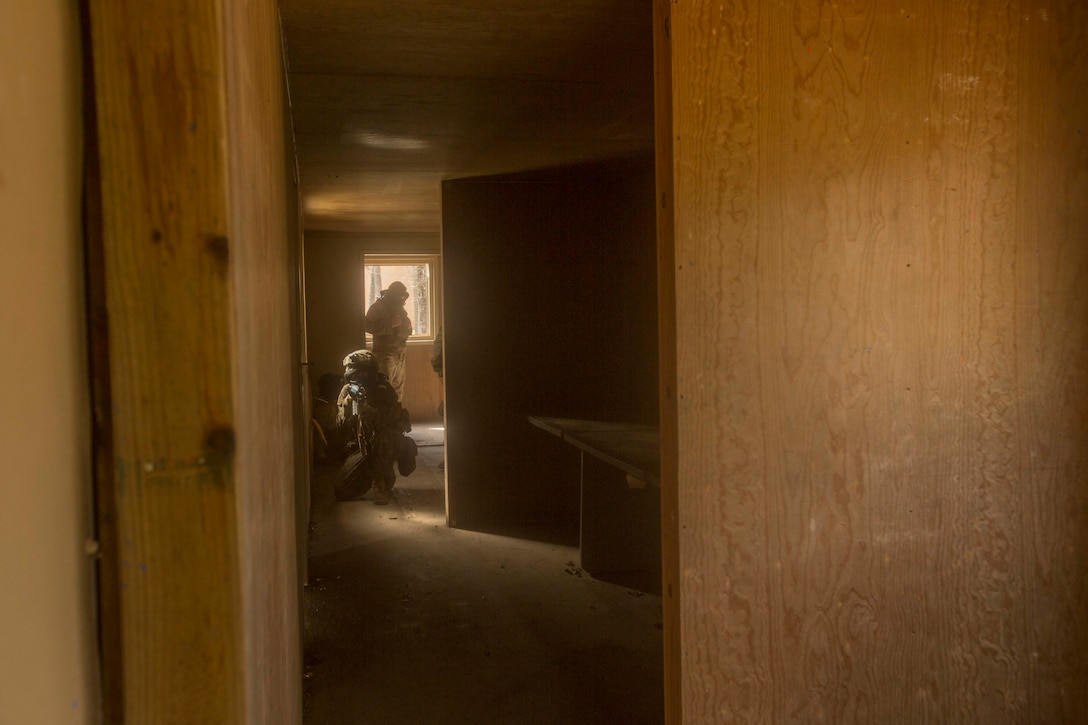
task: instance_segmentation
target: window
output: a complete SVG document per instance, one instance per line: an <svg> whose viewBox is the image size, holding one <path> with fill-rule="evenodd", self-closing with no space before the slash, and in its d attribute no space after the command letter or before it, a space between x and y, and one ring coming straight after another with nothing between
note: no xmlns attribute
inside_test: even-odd
<svg viewBox="0 0 1088 725"><path fill-rule="evenodd" d="M432 341L435 335L435 320L433 272L437 265L437 255L378 255L366 254L363 260L364 314L392 282L399 281L404 284L410 295L404 306L414 327L410 341Z"/></svg>

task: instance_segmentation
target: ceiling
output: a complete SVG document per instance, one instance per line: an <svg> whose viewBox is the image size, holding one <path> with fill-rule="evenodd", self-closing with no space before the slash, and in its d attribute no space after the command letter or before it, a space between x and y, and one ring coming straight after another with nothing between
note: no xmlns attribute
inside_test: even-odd
<svg viewBox="0 0 1088 725"><path fill-rule="evenodd" d="M280 0L288 67L288 80L307 231L437 233L440 228L440 185L442 180L536 169L650 152L653 145L652 0Z"/></svg>

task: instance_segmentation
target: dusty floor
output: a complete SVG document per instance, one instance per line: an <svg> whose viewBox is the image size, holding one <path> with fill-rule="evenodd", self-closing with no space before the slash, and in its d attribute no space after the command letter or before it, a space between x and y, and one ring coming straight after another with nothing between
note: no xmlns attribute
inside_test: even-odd
<svg viewBox="0 0 1088 725"><path fill-rule="evenodd" d="M392 724L493 725L639 724L662 723L661 598L594 580L577 568L578 549L449 529L444 520L441 431L423 422L412 433L421 443L418 471L398 481L396 501L387 507L369 501L335 502L330 492L334 469L318 468L314 483L309 585L304 598L306 626L305 721L308 725Z"/></svg>

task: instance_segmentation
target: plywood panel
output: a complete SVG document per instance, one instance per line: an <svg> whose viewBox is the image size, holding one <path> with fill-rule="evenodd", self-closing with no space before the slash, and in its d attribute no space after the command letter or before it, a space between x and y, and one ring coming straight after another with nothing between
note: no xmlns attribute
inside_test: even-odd
<svg viewBox="0 0 1088 725"><path fill-rule="evenodd" d="M1084 99L1086 12L1074 2L945 4L932 0L907 7L891 3L696 3L673 7L682 600L685 721L816 722L1076 722L1088 717L1080 693L1088 682L1088 622L1079 607L1088 586L1086 472L1085 304L1073 281L1086 272Z"/></svg>
<svg viewBox="0 0 1088 725"><path fill-rule="evenodd" d="M240 549L246 719L248 723L297 722L301 717L301 631L296 508L309 512L304 480L297 483L296 451L309 434L308 420L301 420L298 312L291 306L297 292L296 190L288 190L283 90L284 76L277 7L275 2L224 3L224 46L229 188L233 395L236 439L237 534Z"/></svg>
<svg viewBox="0 0 1088 725"><path fill-rule="evenodd" d="M1015 270L1016 416L1009 443L1015 445L1016 474L1021 482L1018 504L1026 535L1015 561L1026 570L1024 613L1032 655L1023 671L1029 717L1054 722L1088 719L1088 708L1082 695L1088 682L1088 577L1085 572L1088 537L1086 481L1088 477L1088 296L1083 292L1088 263L1088 102L1084 93L1088 67L1083 49L1088 39L1088 7L1072 1L1024 6L1017 54L1016 81L1022 97L1016 131L1019 159L1015 183L1015 258L1008 260Z"/></svg>
<svg viewBox="0 0 1088 725"><path fill-rule="evenodd" d="M443 250L445 285L445 344L448 500L451 526L577 542L577 462L542 452L547 443L526 419L531 415L657 423L656 314L652 168L648 158L631 163L579 167L524 175L449 181L443 191Z"/></svg>
<svg viewBox="0 0 1088 725"><path fill-rule="evenodd" d="M410 387L406 382L404 406L409 410L412 422L441 420L438 408L444 396L442 382L430 364L434 348L433 343L421 343L409 346L406 356L406 379L411 381Z"/></svg>

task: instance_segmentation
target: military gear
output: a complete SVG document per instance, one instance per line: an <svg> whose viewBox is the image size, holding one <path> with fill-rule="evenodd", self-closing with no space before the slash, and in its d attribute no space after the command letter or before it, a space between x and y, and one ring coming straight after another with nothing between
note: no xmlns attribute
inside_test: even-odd
<svg viewBox="0 0 1088 725"><path fill-rule="evenodd" d="M356 350L344 358L344 384L338 399L338 421L342 429L351 432L355 448L342 467L334 486L334 492L338 500L360 499L373 486L379 495L375 500L387 500L395 482L394 464L407 476L415 467L415 450L407 452L402 443L411 426L407 411L400 404L396 394L385 375L379 370L375 355L370 350Z"/></svg>
<svg viewBox="0 0 1088 725"><path fill-rule="evenodd" d="M372 347L378 367L386 376L396 392L398 400L403 400L403 392L406 364L406 353L407 341L413 331L413 326L404 307L408 294L401 282L393 282L380 298L371 305L365 316L365 330L372 335Z"/></svg>

